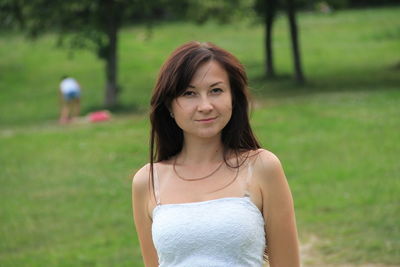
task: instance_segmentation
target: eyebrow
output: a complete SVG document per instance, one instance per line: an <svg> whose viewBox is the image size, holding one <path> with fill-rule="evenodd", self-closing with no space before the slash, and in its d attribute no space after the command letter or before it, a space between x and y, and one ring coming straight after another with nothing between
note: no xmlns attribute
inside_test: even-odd
<svg viewBox="0 0 400 267"><path fill-rule="evenodd" d="M217 81L219 82L216 82L210 85L209 88L213 87L224 82L220 81ZM188 85L188 88L196 88L196 87L192 85Z"/></svg>

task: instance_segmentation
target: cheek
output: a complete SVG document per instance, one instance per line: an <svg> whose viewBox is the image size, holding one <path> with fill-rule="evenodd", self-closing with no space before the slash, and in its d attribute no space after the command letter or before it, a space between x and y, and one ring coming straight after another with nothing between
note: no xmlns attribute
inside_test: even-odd
<svg viewBox="0 0 400 267"><path fill-rule="evenodd" d="M187 113L193 110L193 109L196 105L196 102L192 99L175 99L171 105L171 108L172 112L177 113Z"/></svg>
<svg viewBox="0 0 400 267"><path fill-rule="evenodd" d="M173 115L173 116L175 120L179 120L179 118L185 113L182 110L182 108L180 104L175 99L171 104L171 108L170 110Z"/></svg>
<svg viewBox="0 0 400 267"><path fill-rule="evenodd" d="M183 129L189 127L190 124L191 114L190 110L185 106L185 103L181 103L175 100L171 106L171 112L173 113L174 119L179 128Z"/></svg>

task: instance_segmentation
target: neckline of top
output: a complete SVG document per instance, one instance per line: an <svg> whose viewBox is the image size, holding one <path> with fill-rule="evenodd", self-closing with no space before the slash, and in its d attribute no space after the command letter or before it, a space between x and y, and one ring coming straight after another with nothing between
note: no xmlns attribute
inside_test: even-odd
<svg viewBox="0 0 400 267"><path fill-rule="evenodd" d="M230 199L234 198L235 199L239 198L244 198L248 197L250 201L253 206L257 207L251 200L250 195L248 190L249 184L249 179L252 175L253 169L252 171L252 166L249 162L247 165L247 174L245 178L246 180L246 186L245 195L241 197L225 197L214 199L202 201L191 202L181 203L161 204L160 198L159 187L159 181L158 172L156 166L154 166L153 171L154 177L153 175L154 189L154 193L156 201L156 207L163 205L188 205L193 204L206 203L217 200L222 199ZM258 207L257 210L259 210Z"/></svg>
<svg viewBox="0 0 400 267"><path fill-rule="evenodd" d="M246 196L238 197L225 197L208 200L191 202L179 203L160 204L156 205L152 212L152 218L154 218L154 215L155 211L164 206L164 207L168 207L187 206L202 205L216 202L232 200L243 200L247 202L261 214L261 212L257 206L254 203L249 195L244 195Z"/></svg>

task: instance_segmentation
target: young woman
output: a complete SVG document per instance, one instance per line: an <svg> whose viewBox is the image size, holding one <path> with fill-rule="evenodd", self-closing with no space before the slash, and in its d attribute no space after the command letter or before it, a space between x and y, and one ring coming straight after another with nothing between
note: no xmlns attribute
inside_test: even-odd
<svg viewBox="0 0 400 267"><path fill-rule="evenodd" d="M232 54L210 43L189 42L177 48L162 67L151 100L151 114L150 163L141 168L134 177L132 191L134 218L145 266L225 267L230 266L262 266L266 256L271 267L300 267L297 234L292 196L279 159L272 153L260 147L249 125L247 79L243 66Z"/></svg>

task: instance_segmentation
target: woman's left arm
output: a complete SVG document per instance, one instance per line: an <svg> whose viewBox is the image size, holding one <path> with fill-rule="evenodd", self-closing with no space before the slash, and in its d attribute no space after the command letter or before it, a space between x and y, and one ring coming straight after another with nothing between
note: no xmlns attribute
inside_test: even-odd
<svg viewBox="0 0 400 267"><path fill-rule="evenodd" d="M278 158L272 153L262 149L255 163L254 170L262 193L263 203L263 215L265 222L265 227L267 242L267 249L270 267L300 267L299 245L293 201L290 189L281 164Z"/></svg>

